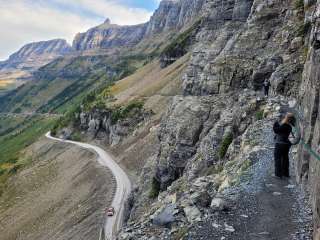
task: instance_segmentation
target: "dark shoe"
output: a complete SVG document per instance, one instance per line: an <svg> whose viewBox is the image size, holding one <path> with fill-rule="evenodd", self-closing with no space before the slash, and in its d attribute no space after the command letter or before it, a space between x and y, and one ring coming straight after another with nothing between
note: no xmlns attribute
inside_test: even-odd
<svg viewBox="0 0 320 240"><path fill-rule="evenodd" d="M275 175L272 175L273 178L282 179L282 176L280 176L273 174Z"/></svg>

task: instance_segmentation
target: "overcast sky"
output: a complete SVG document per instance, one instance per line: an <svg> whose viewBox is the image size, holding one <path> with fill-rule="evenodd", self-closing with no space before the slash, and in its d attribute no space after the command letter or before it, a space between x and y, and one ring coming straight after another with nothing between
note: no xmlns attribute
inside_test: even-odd
<svg viewBox="0 0 320 240"><path fill-rule="evenodd" d="M85 31L89 28L97 25L103 22L107 17L111 19L111 22L123 25L131 25L148 21L151 15L158 5L161 0L0 0L0 25L1 29L0 46L0 60L4 60L11 54L16 51L26 43L57 38L65 38L70 44L76 33Z"/></svg>

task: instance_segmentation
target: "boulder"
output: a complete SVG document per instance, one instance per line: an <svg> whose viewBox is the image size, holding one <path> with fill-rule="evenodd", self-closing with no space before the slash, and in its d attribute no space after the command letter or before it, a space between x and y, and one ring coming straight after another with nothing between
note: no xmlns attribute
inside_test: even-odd
<svg viewBox="0 0 320 240"><path fill-rule="evenodd" d="M184 208L184 212L187 218L188 222L192 223L197 221L201 221L201 213L199 209L195 206L187 206L185 207Z"/></svg>
<svg viewBox="0 0 320 240"><path fill-rule="evenodd" d="M228 209L228 208L227 204L225 200L221 198L216 198L212 199L210 207L215 211L223 211Z"/></svg>
<svg viewBox="0 0 320 240"><path fill-rule="evenodd" d="M199 207L206 208L210 206L211 198L208 192L207 191L203 191L201 192L197 192L193 193L190 197L190 199L195 205Z"/></svg>
<svg viewBox="0 0 320 240"><path fill-rule="evenodd" d="M155 216L154 216L152 221L153 223L153 224L161 226L169 227L171 224L172 223L176 221L176 217L174 216L180 211L176 208L178 207L174 204L170 204L163 208L163 210Z"/></svg>

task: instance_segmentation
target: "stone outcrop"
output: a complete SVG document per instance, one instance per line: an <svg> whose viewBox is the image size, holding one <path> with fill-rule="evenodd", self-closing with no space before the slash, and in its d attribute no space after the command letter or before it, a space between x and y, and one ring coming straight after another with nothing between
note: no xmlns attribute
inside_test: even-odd
<svg viewBox="0 0 320 240"><path fill-rule="evenodd" d="M77 120L79 124L79 130L85 131L90 138L102 139L104 143L108 145L113 146L117 145L130 134L133 134L134 130L141 124L142 124L148 120L152 113L143 109L135 108L130 111L127 116L120 119L115 119L114 115L115 110L103 110L95 109L90 112L82 112L77 116Z"/></svg>
<svg viewBox="0 0 320 240"><path fill-rule="evenodd" d="M18 51L10 56L8 60L0 63L0 70L7 70L18 69L33 70L45 65L46 64L59 57L69 54L72 50L71 46L65 40L61 39L56 39L52 40L30 43L25 45Z"/></svg>

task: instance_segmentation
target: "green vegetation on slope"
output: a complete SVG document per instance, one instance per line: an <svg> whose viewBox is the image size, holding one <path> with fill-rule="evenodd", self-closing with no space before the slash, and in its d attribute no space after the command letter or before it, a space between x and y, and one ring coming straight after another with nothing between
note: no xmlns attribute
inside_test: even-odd
<svg viewBox="0 0 320 240"><path fill-rule="evenodd" d="M185 31L180 34L175 38L173 40L170 44L165 47L161 54L162 59L163 58L169 58L175 59L179 58L186 54L188 52L188 48L192 45L193 39L194 38L199 27L201 25L202 19L200 18L189 28Z"/></svg>
<svg viewBox="0 0 320 240"><path fill-rule="evenodd" d="M301 37L305 38L308 34L311 29L311 22L307 21L308 22L301 22L297 27L296 33L295 33L297 37Z"/></svg>
<svg viewBox="0 0 320 240"><path fill-rule="evenodd" d="M0 112L38 112L45 113L49 112L64 113L73 105L78 105L87 94L89 92L123 78L131 74L144 65L149 57L148 55L138 54L136 55L130 55L114 57L112 56L80 56L73 58L61 58L56 60L41 68L35 75L35 79L9 93L5 96L0 97Z"/></svg>
<svg viewBox="0 0 320 240"><path fill-rule="evenodd" d="M149 194L149 198L154 199L157 197L158 197L158 196L160 192L160 185L159 181L155 178L153 178L151 184L151 188Z"/></svg>
<svg viewBox="0 0 320 240"><path fill-rule="evenodd" d="M112 116L111 114L112 123L115 123L120 120L130 117L134 112L134 110L140 110L143 108L144 104L142 101L133 101L128 104L129 105L123 106L118 106L112 109Z"/></svg>
<svg viewBox="0 0 320 240"><path fill-rule="evenodd" d="M228 133L223 139L220 145L219 152L218 152L220 160L221 158L222 160L225 156L229 147L233 140L233 136L232 133Z"/></svg>
<svg viewBox="0 0 320 240"><path fill-rule="evenodd" d="M304 0L295 0L294 2L294 6L296 10L303 10L304 8Z"/></svg>
<svg viewBox="0 0 320 240"><path fill-rule="evenodd" d="M7 116L0 116L0 137L5 135L13 131L20 125L23 125L24 121L26 121L26 118L22 116L19 115L15 116L5 115Z"/></svg>
<svg viewBox="0 0 320 240"><path fill-rule="evenodd" d="M264 114L263 110L258 110L255 114L256 121L257 120L262 120L264 118Z"/></svg>
<svg viewBox="0 0 320 240"><path fill-rule="evenodd" d="M51 128L56 119L49 119L46 117L36 116L38 117L31 117L22 121L20 116L16 122L11 118L12 123L9 132L0 136L0 196L3 188L8 177L16 172L19 168L23 167L31 161L25 158L20 152L35 142L38 138L42 136ZM0 119L0 126L4 126L8 120L3 118L4 119Z"/></svg>

